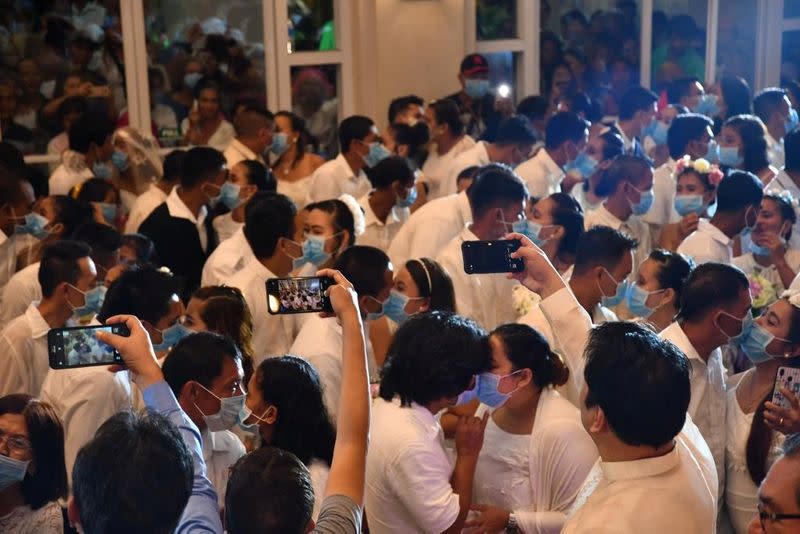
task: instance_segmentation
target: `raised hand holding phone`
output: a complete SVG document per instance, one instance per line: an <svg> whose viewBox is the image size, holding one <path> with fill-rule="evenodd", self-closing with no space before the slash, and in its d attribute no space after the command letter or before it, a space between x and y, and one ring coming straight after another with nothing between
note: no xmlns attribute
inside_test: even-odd
<svg viewBox="0 0 800 534"><path fill-rule="evenodd" d="M156 358L149 335L137 317L130 315L118 315L108 319L105 323L110 325L124 323L131 334L125 337L101 331L96 334L98 339L118 350L126 366L114 366L109 370L118 371L127 369L132 372L132 378L142 390L155 383L163 380L163 374Z"/></svg>
<svg viewBox="0 0 800 534"><path fill-rule="evenodd" d="M506 236L507 239L516 239L522 244L510 257L523 260L524 268L521 272L508 273L508 278L517 280L527 288L538 294L544 299L567 285L550 261L546 254L529 239L521 234L511 233Z"/></svg>

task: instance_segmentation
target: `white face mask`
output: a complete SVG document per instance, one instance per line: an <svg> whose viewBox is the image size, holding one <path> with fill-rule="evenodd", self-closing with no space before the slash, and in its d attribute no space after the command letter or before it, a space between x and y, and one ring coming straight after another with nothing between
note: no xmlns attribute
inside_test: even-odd
<svg viewBox="0 0 800 534"><path fill-rule="evenodd" d="M216 395L205 387L198 383L203 389L220 401L220 409L216 414L205 415L195 402L195 407L201 414L209 430L213 432L218 432L227 430L244 420L241 416L245 405L245 395L243 395L221 398Z"/></svg>

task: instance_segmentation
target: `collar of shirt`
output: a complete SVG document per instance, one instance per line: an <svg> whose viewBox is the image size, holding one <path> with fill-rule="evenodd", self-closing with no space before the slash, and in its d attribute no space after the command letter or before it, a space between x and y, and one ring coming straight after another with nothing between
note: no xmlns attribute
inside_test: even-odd
<svg viewBox="0 0 800 534"><path fill-rule="evenodd" d="M765 139L769 148L769 149L777 151L783 151L783 140L777 141L770 133L766 132L765 135Z"/></svg>
<svg viewBox="0 0 800 534"><path fill-rule="evenodd" d="M409 410L413 418L432 440L438 436L441 428L434 415L425 407L414 402L412 402L410 406L404 408ZM397 406L401 407L400 399L396 396L391 402Z"/></svg>
<svg viewBox="0 0 800 534"><path fill-rule="evenodd" d="M207 209L205 205L201 208L198 218L193 214L180 198L177 192L178 188L175 186L167 197L166 202L169 213L172 217L185 219L190 221L197 226L201 226L203 223L207 215Z"/></svg>
<svg viewBox="0 0 800 534"><path fill-rule="evenodd" d="M601 462L600 465L606 480L612 483L616 481L639 479L651 477L663 474L677 467L680 463L680 457L676 446L670 452L661 456L631 461L617 462Z"/></svg>
<svg viewBox="0 0 800 534"><path fill-rule="evenodd" d="M213 454L215 452L226 451L221 442L216 439L217 432L213 432L206 428L200 432L202 438L203 456L207 463Z"/></svg>
<svg viewBox="0 0 800 534"><path fill-rule="evenodd" d="M359 199L359 204L364 212L365 216L365 228L374 225L382 227L401 222L397 215L394 207L390 210L385 223L378 218L374 212L369 202L370 193Z"/></svg>
<svg viewBox="0 0 800 534"><path fill-rule="evenodd" d="M633 140L627 137L627 136L620 126L618 122L616 126L620 136L621 136L625 150L630 150L633 146Z"/></svg>
<svg viewBox="0 0 800 534"><path fill-rule="evenodd" d="M468 223L464 228L460 234L461 241L476 241L481 240L471 231L471 223Z"/></svg>
<svg viewBox="0 0 800 534"><path fill-rule="evenodd" d="M277 276L273 273L256 258L252 256L244 267L254 273L257 277L265 281L270 278L276 278Z"/></svg>
<svg viewBox="0 0 800 534"><path fill-rule="evenodd" d="M332 162L340 169L336 173L348 180L353 182L357 182L360 178L360 177L365 176L363 169L356 175L345 158L343 154L340 153Z"/></svg>
<svg viewBox="0 0 800 534"><path fill-rule="evenodd" d="M562 168L554 161L545 148L541 148L534 157L539 161L543 168L547 171L546 175L552 187L557 188L565 174Z"/></svg>
<svg viewBox="0 0 800 534"><path fill-rule="evenodd" d="M45 321L38 308L40 301L36 301L31 303L25 313L26 319L29 324L31 331L31 336L33 339L37 339L41 337L46 336L50 328L49 324Z"/></svg>
<svg viewBox="0 0 800 534"><path fill-rule="evenodd" d="M462 225L465 225L471 222L472 218L471 208L469 200L466 191L462 191L462 192L458 194L456 199L457 203L458 212L461 217Z"/></svg>
<svg viewBox="0 0 800 534"><path fill-rule="evenodd" d="M594 226L600 225L610 227L613 229L618 230L626 223L614 215L605 207L605 203L601 203L595 211L596 215L599 219L599 221L595 221Z"/></svg>
<svg viewBox="0 0 800 534"><path fill-rule="evenodd" d="M731 246L731 239L718 228L712 224L708 219L701 218L698 223L698 231L708 234L712 239L725 246Z"/></svg>
<svg viewBox="0 0 800 534"><path fill-rule="evenodd" d="M660 337L671 342L681 350L685 354L688 359L693 360L703 361L699 354L683 330L680 324L676 321L671 324L661 332Z"/></svg>
<svg viewBox="0 0 800 534"><path fill-rule="evenodd" d="M254 152L235 137L231 142L229 147L238 152L242 155L244 160L256 160L262 162L264 161L262 157Z"/></svg>

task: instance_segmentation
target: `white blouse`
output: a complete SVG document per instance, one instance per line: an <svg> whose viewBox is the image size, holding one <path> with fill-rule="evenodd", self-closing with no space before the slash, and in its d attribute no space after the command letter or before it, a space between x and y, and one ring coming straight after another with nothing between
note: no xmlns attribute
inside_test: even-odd
<svg viewBox="0 0 800 534"><path fill-rule="evenodd" d="M63 517L61 509L57 502L53 501L34 511L27 505L16 507L8 514L0 518L0 531L4 534L28 534L32 533L41 534L63 534Z"/></svg>

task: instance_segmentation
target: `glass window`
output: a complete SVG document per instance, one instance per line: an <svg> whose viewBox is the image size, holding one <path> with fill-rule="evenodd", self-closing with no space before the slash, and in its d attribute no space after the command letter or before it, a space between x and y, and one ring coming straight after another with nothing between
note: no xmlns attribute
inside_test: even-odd
<svg viewBox="0 0 800 534"><path fill-rule="evenodd" d="M291 46L289 52L304 51L324 51L336 49L334 14L334 0L288 0L288 17L289 39Z"/></svg>
<svg viewBox="0 0 800 534"><path fill-rule="evenodd" d="M781 86L789 85L790 82L800 80L800 31L788 31L783 33L781 67Z"/></svg>
<svg viewBox="0 0 800 534"><path fill-rule="evenodd" d="M792 18L796 18L800 17L800 2L793 0L784 0L784 11L783 16L785 19Z"/></svg>
<svg viewBox="0 0 800 534"><path fill-rule="evenodd" d="M696 78L703 83L705 76L706 24L707 18L708 0L694 0L690 2L679 0L654 0L652 31L651 87L656 91L664 90L669 83L679 78L688 77Z"/></svg>
<svg viewBox="0 0 800 534"><path fill-rule="evenodd" d="M191 123L196 123L201 130L210 124L222 123L219 118L231 121L236 109L243 104L266 106L266 91L264 56L264 33L261 0L235 0L226 4L226 17L219 16L220 3L214 0L152 0L146 4L145 19L147 31L149 63L148 76L150 88L152 126L163 146L173 146L186 141L185 135ZM212 107L198 105L202 114L191 114L198 96L195 90L207 84L218 87L218 106L215 113Z"/></svg>
<svg viewBox="0 0 800 534"><path fill-rule="evenodd" d="M48 153L58 157L68 146L66 130L80 113L89 112L107 116L111 120L125 122L127 104L124 89L124 63L118 1L88 2L80 9L71 2L40 3L17 0L3 3L3 32L0 36L0 122L3 140L15 145L26 154Z"/></svg>
<svg viewBox="0 0 800 534"><path fill-rule="evenodd" d="M478 41L485 40L514 39L517 35L517 4L516 0L477 0L476 5L476 36Z"/></svg>
<svg viewBox="0 0 800 534"><path fill-rule="evenodd" d="M316 151L327 157L334 157L338 152L337 126L338 122L338 91L339 65L318 65L314 66L296 66L291 68L291 81L292 111L306 120L306 127L319 145Z"/></svg>
<svg viewBox="0 0 800 534"><path fill-rule="evenodd" d="M517 83L517 68L516 63L520 55L520 53L504 52L482 54L486 57L489 67L490 88L496 93L501 86L506 85L512 90L508 95L515 99L519 98L514 94Z"/></svg>
<svg viewBox="0 0 800 534"><path fill-rule="evenodd" d="M606 115L617 115L620 98L631 84L638 83L640 55L639 46L639 33L640 25L638 0L573 0L567 3L550 0L542 0L540 15L541 20L540 49L541 94L547 96L551 103L551 109L555 109L558 100L565 92L574 91L584 92L595 102L599 112Z"/></svg>
<svg viewBox="0 0 800 534"><path fill-rule="evenodd" d="M718 80L727 76L738 76L744 78L752 89L754 81L757 10L757 2L741 2L737 0L720 0L718 23L717 56L717 65L716 76Z"/></svg>

